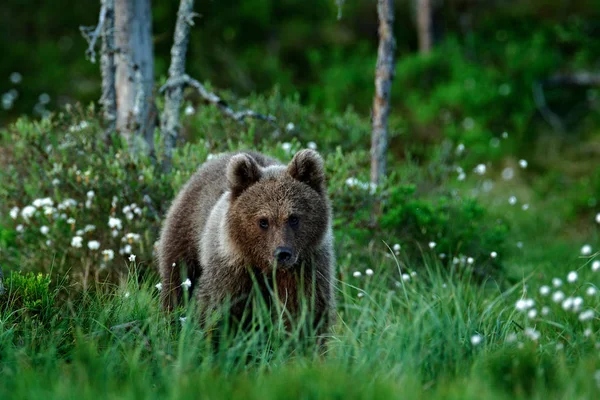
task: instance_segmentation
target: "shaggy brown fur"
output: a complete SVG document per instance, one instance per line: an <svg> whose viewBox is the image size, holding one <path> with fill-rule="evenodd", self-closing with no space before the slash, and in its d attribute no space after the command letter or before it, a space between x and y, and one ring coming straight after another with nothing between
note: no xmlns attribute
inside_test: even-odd
<svg viewBox="0 0 600 400"><path fill-rule="evenodd" d="M162 279L162 301L165 309L172 309L182 298L180 266L184 264L204 313L217 308L229 300L235 301L229 311L234 318L240 318L246 311L246 301L252 290L254 280L270 304L273 298L267 293L275 287L279 299L292 316L298 311L300 299L309 299L313 306L312 312L322 332L327 329L334 307L334 300L332 283L334 262L330 205L326 191L323 161L316 151L304 150L297 153L288 166L256 152L226 154L205 163L183 188L171 206L164 223L158 248L159 265Z"/></svg>

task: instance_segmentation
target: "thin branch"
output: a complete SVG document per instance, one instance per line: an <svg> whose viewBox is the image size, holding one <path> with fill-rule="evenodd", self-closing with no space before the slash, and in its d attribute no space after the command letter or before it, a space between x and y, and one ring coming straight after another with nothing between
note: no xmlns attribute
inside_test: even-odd
<svg viewBox="0 0 600 400"><path fill-rule="evenodd" d="M86 55L89 60L94 64L96 59L95 46L99 36L101 36L103 26L104 26L107 10L107 9L104 3L101 7L99 16L99 20L97 26L93 27L80 26L80 31L85 40L88 42L88 48L86 51Z"/></svg>
<svg viewBox="0 0 600 400"><path fill-rule="evenodd" d="M160 89L161 93L170 88L181 85L187 85L196 89L202 98L208 102L213 104L219 108L224 114L237 121L243 123L246 118L252 118L273 122L277 119L271 115L264 115L251 110L234 111L230 107L227 102L215 94L206 90L206 89L201 83L185 74L172 80L170 78Z"/></svg>

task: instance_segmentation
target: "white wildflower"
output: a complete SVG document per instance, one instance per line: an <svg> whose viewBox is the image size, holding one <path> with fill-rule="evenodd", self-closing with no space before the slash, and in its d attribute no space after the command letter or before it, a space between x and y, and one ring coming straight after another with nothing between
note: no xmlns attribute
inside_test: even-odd
<svg viewBox="0 0 600 400"><path fill-rule="evenodd" d="M600 269L600 260L596 260L592 262L592 266L591 267L593 272L598 272Z"/></svg>
<svg viewBox="0 0 600 400"><path fill-rule="evenodd" d="M403 275L402 273L402 280L406 282L410 281L411 277L409 274L404 273Z"/></svg>
<svg viewBox="0 0 600 400"><path fill-rule="evenodd" d="M524 169L527 168L528 164L528 162L526 160L522 159L519 162L519 166Z"/></svg>
<svg viewBox="0 0 600 400"><path fill-rule="evenodd" d="M581 321L585 321L593 319L595 315L594 310L590 309L584 311L579 314L579 320Z"/></svg>
<svg viewBox="0 0 600 400"><path fill-rule="evenodd" d="M527 211L529 208L529 204L526 203L522 205L522 209L523 211Z"/></svg>
<svg viewBox="0 0 600 400"><path fill-rule="evenodd" d="M122 228L122 222L119 218L109 217L109 219L108 226L117 230L121 230Z"/></svg>
<svg viewBox="0 0 600 400"><path fill-rule="evenodd" d="M291 131L295 129L295 127L294 123L290 122L286 125L286 129L287 131Z"/></svg>
<svg viewBox="0 0 600 400"><path fill-rule="evenodd" d="M357 297L360 298L364 297L364 292L360 291L362 292L358 292Z"/></svg>
<svg viewBox="0 0 600 400"><path fill-rule="evenodd" d="M552 298L553 302L558 303L560 303L565 297L564 293L561 291L555 291L557 292L553 293Z"/></svg>
<svg viewBox="0 0 600 400"><path fill-rule="evenodd" d="M74 236L71 241L71 246L77 248L81 248L83 239L81 236Z"/></svg>
<svg viewBox="0 0 600 400"><path fill-rule="evenodd" d="M437 244L435 242L431 241L428 245L430 249L431 249L435 248Z"/></svg>
<svg viewBox="0 0 600 400"><path fill-rule="evenodd" d="M569 283L573 283L577 281L578 277L578 275L576 271L570 271L567 276L567 280Z"/></svg>
<svg viewBox="0 0 600 400"><path fill-rule="evenodd" d="M184 114L187 116L193 115L195 111L194 107L188 104L184 110Z"/></svg>
<svg viewBox="0 0 600 400"><path fill-rule="evenodd" d="M583 298L579 296L578 296L573 299L573 310L578 312L583 304Z"/></svg>
<svg viewBox="0 0 600 400"><path fill-rule="evenodd" d="M181 316L183 317L179 317L180 322L183 324L186 322L187 318L186 316Z"/></svg>
<svg viewBox="0 0 600 400"><path fill-rule="evenodd" d="M508 201L510 205L515 205L517 202L517 198L513 195L514 196L510 196Z"/></svg>
<svg viewBox="0 0 600 400"><path fill-rule="evenodd" d="M47 235L48 234L50 230L48 226L43 226L40 228L40 232L44 235Z"/></svg>
<svg viewBox="0 0 600 400"><path fill-rule="evenodd" d="M588 244L586 244L581 248L580 253L581 251L581 255L586 256L590 255L592 252L592 247Z"/></svg>
<svg viewBox="0 0 600 400"><path fill-rule="evenodd" d="M526 328L524 334L530 338L531 340L536 341L540 338L541 334L539 332L532 328Z"/></svg>
<svg viewBox="0 0 600 400"><path fill-rule="evenodd" d="M122 239L122 241L126 241L131 244L131 243L138 242L140 239L140 235L135 233L127 233Z"/></svg>
<svg viewBox="0 0 600 400"><path fill-rule="evenodd" d="M94 225L89 224L84 227L84 232L90 232L95 230L96 229L95 225Z"/></svg>
<svg viewBox="0 0 600 400"><path fill-rule="evenodd" d="M595 218L595 220L599 225L600 223L600 213L598 213Z"/></svg>
<svg viewBox="0 0 600 400"><path fill-rule="evenodd" d="M53 206L54 204L53 200L51 198L47 197L48 198L43 198L37 199L33 201L32 205L37 208L40 208L44 206Z"/></svg>
<svg viewBox="0 0 600 400"><path fill-rule="evenodd" d="M158 291L162 290L162 283L157 283L155 286L157 290L160 290Z"/></svg>
<svg viewBox="0 0 600 400"><path fill-rule="evenodd" d="M125 292L124 295L125 298L129 298L130 296L130 292Z"/></svg>
<svg viewBox="0 0 600 400"><path fill-rule="evenodd" d="M545 285L544 285L542 286L541 286L539 291L542 296L547 296L550 292L551 290L549 286Z"/></svg>
<svg viewBox="0 0 600 400"><path fill-rule="evenodd" d="M29 206L24 207L21 212L22 217L27 221L33 216L36 211L36 208L32 206L28 205Z"/></svg>
<svg viewBox="0 0 600 400"><path fill-rule="evenodd" d="M54 178L51 183L52 183L53 186L56 186L60 184L60 180L58 178Z"/></svg>
<svg viewBox="0 0 600 400"><path fill-rule="evenodd" d="M468 257L467 259L467 263L469 264L473 264L474 262L474 258L472 257Z"/></svg>
<svg viewBox="0 0 600 400"><path fill-rule="evenodd" d="M132 254L131 254L128 259L130 262L134 262L136 259L136 255Z"/></svg>
<svg viewBox="0 0 600 400"><path fill-rule="evenodd" d="M282 149L287 153L289 153L290 152L292 148L292 144L288 142L285 142L281 144Z"/></svg>
<svg viewBox="0 0 600 400"><path fill-rule="evenodd" d="M561 279L557 278L553 278L552 281L552 283L554 287L558 287L562 286L563 283Z"/></svg>
<svg viewBox="0 0 600 400"><path fill-rule="evenodd" d="M372 269L367 269L365 272L367 276L373 276L374 272Z"/></svg>
<svg viewBox="0 0 600 400"><path fill-rule="evenodd" d="M356 271L353 273L353 277L358 278L360 278L362 274L360 271Z"/></svg>
<svg viewBox="0 0 600 400"><path fill-rule="evenodd" d="M528 311L528 316L530 319L534 319L537 315L537 311L536 309L532 309Z"/></svg>
<svg viewBox="0 0 600 400"><path fill-rule="evenodd" d="M10 211L9 213L12 219L17 219L17 218L19 214L20 208L18 207L13 207Z"/></svg>
<svg viewBox="0 0 600 400"><path fill-rule="evenodd" d="M492 258L496 258L497 256L497 252L493 251L490 253L490 257Z"/></svg>
<svg viewBox="0 0 600 400"><path fill-rule="evenodd" d="M571 310L573 307L573 298L571 297L567 297L562 303L562 308L567 311Z"/></svg>
<svg viewBox="0 0 600 400"><path fill-rule="evenodd" d="M589 296L595 296L597 292L597 289L593 286L591 286L587 288L586 293Z"/></svg>
<svg viewBox="0 0 600 400"><path fill-rule="evenodd" d="M473 346L477 346L482 343L483 339L482 335L476 334L472 336L471 337L471 343Z"/></svg>
<svg viewBox="0 0 600 400"><path fill-rule="evenodd" d="M317 144L315 142L311 141L307 143L307 147L310 149L315 150L317 149Z"/></svg>
<svg viewBox="0 0 600 400"><path fill-rule="evenodd" d="M181 284L185 289L189 289L190 288L192 284L190 279L188 278Z"/></svg>
<svg viewBox="0 0 600 400"><path fill-rule="evenodd" d="M90 240L87 245L90 250L98 250L100 246L100 242L95 240Z"/></svg>
<svg viewBox="0 0 600 400"><path fill-rule="evenodd" d="M508 343L512 343L516 341L517 339L517 334L513 332L510 332L506 337L505 341Z"/></svg>
<svg viewBox="0 0 600 400"><path fill-rule="evenodd" d="M75 219L71 217L72 218L68 218L66 222L71 225L74 225L76 221Z"/></svg>
<svg viewBox="0 0 600 400"><path fill-rule="evenodd" d="M474 170L474 172L480 175L484 175L486 172L486 165L484 164L479 164Z"/></svg>
<svg viewBox="0 0 600 400"><path fill-rule="evenodd" d="M401 245L397 243L393 245L393 251L397 254L399 253L401 249Z"/></svg>
<svg viewBox="0 0 600 400"><path fill-rule="evenodd" d="M91 190L87 192L86 195L88 199L93 199L95 195L95 192L92 190Z"/></svg>
<svg viewBox="0 0 600 400"><path fill-rule="evenodd" d="M502 172L502 178L507 181L513 179L514 175L514 171L513 168L507 167Z"/></svg>
<svg viewBox="0 0 600 400"><path fill-rule="evenodd" d="M586 328L584 331L584 336L587 337L591 336L592 334L592 329L590 328Z"/></svg>
<svg viewBox="0 0 600 400"><path fill-rule="evenodd" d="M102 254L105 261L109 261L114 259L114 251L111 249L107 249L102 251Z"/></svg>
<svg viewBox="0 0 600 400"><path fill-rule="evenodd" d="M16 231L19 232L19 233L24 231L24 226L21 224L20 224L16 226Z"/></svg>
<svg viewBox="0 0 600 400"><path fill-rule="evenodd" d="M523 298L521 299L520 299L516 302L515 307L520 311L524 311L529 309L534 306L535 303L533 299L527 299Z"/></svg>
<svg viewBox="0 0 600 400"><path fill-rule="evenodd" d="M550 312L550 308L548 306L544 306L543 308L542 306L541 313L543 316L547 316Z"/></svg>

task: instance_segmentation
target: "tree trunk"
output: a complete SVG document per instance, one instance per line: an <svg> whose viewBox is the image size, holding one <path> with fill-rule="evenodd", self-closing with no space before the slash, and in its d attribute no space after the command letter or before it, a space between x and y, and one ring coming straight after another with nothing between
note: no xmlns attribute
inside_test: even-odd
<svg viewBox="0 0 600 400"><path fill-rule="evenodd" d="M115 44L119 54L115 59L116 67L116 93L117 111L116 128L124 136L130 144L137 148L138 142L136 133L140 133L151 148L153 143L153 133L155 125L155 113L151 112L152 98L152 91L154 82L152 32L152 20L150 0L115 0Z"/></svg>
<svg viewBox="0 0 600 400"><path fill-rule="evenodd" d="M175 29L173 45L171 49L171 63L169 69L169 80L172 81L185 75L185 64L187 48L189 40L190 26L193 25L193 12L194 0L181 0ZM166 157L166 168L170 167L170 161L171 155L176 143L180 127L179 120L181 104L183 99L184 84L175 85L166 89L164 109L161 120L161 134L164 140Z"/></svg>
<svg viewBox="0 0 600 400"><path fill-rule="evenodd" d="M101 59L100 64L102 80L102 94L100 99L100 103L103 108L103 116L107 126L107 132L112 133L116 128L116 101L115 78L116 69L115 60L114 21L115 23L114 0L102 0L102 6L105 11L105 20L102 29L102 40Z"/></svg>
<svg viewBox="0 0 600 400"><path fill-rule="evenodd" d="M433 15L432 0L417 0L417 22L419 45L419 51L423 54L428 54L431 50L433 43Z"/></svg>
<svg viewBox="0 0 600 400"><path fill-rule="evenodd" d="M387 150L388 122L391 88L394 72L394 60L395 42L393 34L393 25L394 15L393 0L378 0L379 34L379 40L378 55L375 78L375 93L373 107L373 111L371 153L371 185L378 185L386 173L386 154Z"/></svg>

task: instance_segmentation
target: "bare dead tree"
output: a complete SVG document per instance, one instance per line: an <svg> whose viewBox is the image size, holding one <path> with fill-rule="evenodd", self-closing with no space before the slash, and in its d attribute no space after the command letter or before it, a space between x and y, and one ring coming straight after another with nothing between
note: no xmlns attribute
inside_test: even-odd
<svg viewBox="0 0 600 400"><path fill-rule="evenodd" d="M417 0L416 15L417 13L417 25L419 45L419 51L423 54L427 54L430 52L433 45L433 15L432 0Z"/></svg>
<svg viewBox="0 0 600 400"><path fill-rule="evenodd" d="M102 80L102 94L100 100L103 110L103 114L108 132L113 132L116 128L116 99L115 76L116 70L114 54L115 45L114 40L114 23L115 19L114 6L114 0L102 0L102 7L105 11L106 16L102 32L102 40L101 59L100 64Z"/></svg>
<svg viewBox="0 0 600 400"><path fill-rule="evenodd" d="M195 15L193 11L194 4L194 0L181 0L178 12L172 48L171 49L171 63L169 69L169 80L173 81L178 78L185 75L185 65L187 46L189 41L190 27L194 24L193 19ZM184 86L182 85L174 85L165 89L165 103L161 121L161 132L164 140L167 162L169 162L172 151L176 144L180 126L179 121L179 115L181 106L183 99Z"/></svg>
<svg viewBox="0 0 600 400"><path fill-rule="evenodd" d="M391 86L394 74L394 63L395 41L393 34L394 11L393 0L378 0L379 36L378 58L377 60L375 78L375 93L372 114L371 169L371 184L378 185L386 173L386 160L388 129L388 120L390 105Z"/></svg>
<svg viewBox="0 0 600 400"><path fill-rule="evenodd" d="M161 120L161 130L165 146L166 159L164 166L167 170L170 166L170 158L179 134L180 124L179 115L185 87L189 86L195 89L204 100L215 105L226 115L239 122L243 122L245 118L255 118L272 122L276 119L270 115L266 116L251 110L244 110L236 112L220 97L206 89L202 84L185 73L185 64L187 47L189 40L190 29L193 24L193 19L196 14L193 12L194 0L181 0L175 29L173 45L171 49L171 63L169 69L169 77L166 83L160 89L160 93L165 93L165 104Z"/></svg>
<svg viewBox="0 0 600 400"><path fill-rule="evenodd" d="M115 45L118 50L118 57L115 57L116 71L116 77L115 81L117 110L116 127L119 132L124 135L130 144L136 145L136 132L140 133L148 145L152 147L155 122L154 115L151 111L152 97L152 91L154 83L154 59L152 41L152 21L150 0L115 0Z"/></svg>
<svg viewBox="0 0 600 400"><path fill-rule="evenodd" d="M80 31L88 43L88 48L86 52L87 58L94 64L96 60L96 55L95 48L97 40L101 38L102 42L100 67L102 79L102 91L100 102L103 108L103 115L107 128L107 132L115 131L116 109L115 72L115 65L114 56L115 52L114 35L114 0L101 0L101 7L98 24L94 27L80 27Z"/></svg>
<svg viewBox="0 0 600 400"><path fill-rule="evenodd" d="M91 62L95 62L95 48L98 38L102 37L101 65L102 79L102 94L101 101L104 111L104 117L110 130L118 130L135 149L148 145L152 148L153 142L153 134L157 112L153 99L153 52L151 38L151 25L150 0L102 0L98 25L94 27L81 27L80 29L89 46L86 53ZM272 122L276 119L270 115L264 115L251 110L234 111L222 98L209 91L198 81L185 74L185 63L190 31L195 13L193 12L194 0L181 0L176 25L173 45L171 51L171 61L167 83L160 89L161 93L165 92L165 106L161 125L167 158L167 169L172 151L176 143L180 126L179 115L185 87L189 86L195 89L204 100L217 106L224 114L241 123L247 118L255 118ZM145 140L140 141L140 132Z"/></svg>

